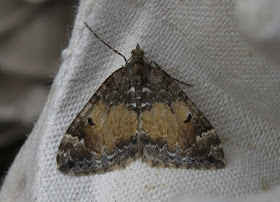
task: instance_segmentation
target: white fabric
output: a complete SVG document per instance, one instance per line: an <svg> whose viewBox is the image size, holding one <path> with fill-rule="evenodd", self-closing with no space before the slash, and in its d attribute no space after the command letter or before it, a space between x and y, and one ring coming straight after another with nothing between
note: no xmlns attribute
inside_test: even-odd
<svg viewBox="0 0 280 202"><path fill-rule="evenodd" d="M261 195L268 195L267 199L275 202L280 188L279 135L280 128L279 117L280 68L252 49L240 38L234 12L234 2L229 0L213 1L179 1L175 0L165 1L110 1L106 0L94 1L85 1L80 3L69 47L62 54L63 62L51 89L50 94L40 117L28 139L22 148L9 171L2 188L0 197L0 201L161 201L174 200L182 194L185 201L190 200L194 196L213 197L213 201L223 201L229 198L240 201L237 197L254 197L243 201L253 201ZM138 42L149 60L153 60L173 77L181 81L193 84L193 87L181 86L184 91L203 112L216 129L223 143L226 161L226 168L219 170L187 170L171 168L152 168L139 160L131 163L126 168L103 174L76 177L62 174L56 168L56 153L61 140L67 128L92 95L107 77L124 64L124 60L94 37L88 29L82 23L87 22L103 39L118 50L128 58ZM278 191L263 193L267 189L278 189Z"/></svg>

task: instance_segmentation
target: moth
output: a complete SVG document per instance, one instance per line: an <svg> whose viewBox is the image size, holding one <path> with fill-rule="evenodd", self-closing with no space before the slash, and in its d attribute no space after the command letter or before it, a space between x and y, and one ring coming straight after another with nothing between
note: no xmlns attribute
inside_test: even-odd
<svg viewBox="0 0 280 202"><path fill-rule="evenodd" d="M103 173L124 165L130 160L140 157L145 161L153 165L201 169L220 168L225 167L224 153L220 145L220 140L215 130L203 114L193 103L179 87L177 82L156 64L148 61L144 56L144 51L137 45L135 49L131 51L131 57L128 61L121 53L111 48L123 57L127 63L110 75L98 89L74 120L69 127L63 137L57 153L57 164L60 171L69 174ZM105 45L110 46L97 36ZM91 28L86 25L93 33Z"/></svg>

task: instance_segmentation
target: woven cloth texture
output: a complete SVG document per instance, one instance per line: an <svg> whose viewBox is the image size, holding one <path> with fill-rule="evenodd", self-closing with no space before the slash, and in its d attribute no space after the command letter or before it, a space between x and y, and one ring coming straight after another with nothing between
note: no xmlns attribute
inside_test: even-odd
<svg viewBox="0 0 280 202"><path fill-rule="evenodd" d="M69 46L62 54L62 64L53 84L47 101L41 115L28 139L19 152L3 184L0 197L0 201L163 201L174 200L182 194L186 201L192 196L212 197L214 201L221 201L225 198L243 197L260 194L269 189L279 189L280 179L279 145L280 117L280 70L279 66L251 48L240 35L236 18L234 1L229 0L211 1L181 1L177 0L163 1L158 0L136 1L110 1L106 0L92 1L80 1ZM130 57L130 52L138 43L144 51L147 59L154 61L173 77L179 80L193 85L193 87L179 84L182 89L211 122L222 141L226 160L226 168L218 170L191 170L171 168L153 168L139 160L133 162L125 168L103 174L90 175L77 177L65 175L57 170L56 157L58 147L65 132L72 121L102 83L117 69L124 65L124 59L102 44L84 25L85 21L98 35L128 58ZM269 196L276 196L276 191Z"/></svg>

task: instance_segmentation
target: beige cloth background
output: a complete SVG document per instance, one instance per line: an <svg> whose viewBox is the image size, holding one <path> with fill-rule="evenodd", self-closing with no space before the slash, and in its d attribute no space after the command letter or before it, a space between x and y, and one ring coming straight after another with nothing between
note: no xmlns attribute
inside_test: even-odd
<svg viewBox="0 0 280 202"><path fill-rule="evenodd" d="M238 22L243 23L242 18L235 17L235 8L242 13L242 9L235 7L234 2L229 0L213 1L181 1L177 0L165 1L84 1L80 3L69 47L62 54L63 61L58 74L55 79L49 96L42 113L27 141L20 151L6 178L1 191L1 201L162 201L175 200L193 201L196 196L215 201L235 200L254 201L263 197L276 201L277 191L264 193L264 191L279 188L279 141L279 113L280 109L279 98L280 85L279 81L280 71L279 65L270 61L259 53L248 46L240 36L238 29ZM204 113L216 129L222 141L227 163L225 168L220 170L186 170L170 168L152 168L139 160L132 163L125 168L104 174L76 177L64 175L56 169L56 152L64 133L71 122L96 90L109 75L124 64L123 58L115 54L94 37L82 23L87 22L102 38L126 56L130 57L130 51L139 43L146 53L146 58L154 61L175 78L194 85L192 87L182 86L183 90ZM247 199L235 198L240 196Z"/></svg>

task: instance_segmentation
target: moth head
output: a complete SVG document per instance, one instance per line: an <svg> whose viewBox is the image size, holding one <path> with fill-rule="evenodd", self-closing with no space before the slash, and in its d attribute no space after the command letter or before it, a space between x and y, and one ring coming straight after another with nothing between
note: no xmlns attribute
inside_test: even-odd
<svg viewBox="0 0 280 202"><path fill-rule="evenodd" d="M141 48L140 50L140 47L138 43L135 49L131 51L132 59L133 62L138 62L143 61L144 56L144 52Z"/></svg>

